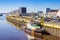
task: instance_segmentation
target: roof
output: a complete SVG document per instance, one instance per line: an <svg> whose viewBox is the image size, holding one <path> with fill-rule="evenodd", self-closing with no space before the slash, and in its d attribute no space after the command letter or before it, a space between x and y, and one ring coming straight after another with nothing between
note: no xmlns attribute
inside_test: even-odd
<svg viewBox="0 0 60 40"><path fill-rule="evenodd" d="M58 12L60 10L50 10L50 12Z"/></svg>

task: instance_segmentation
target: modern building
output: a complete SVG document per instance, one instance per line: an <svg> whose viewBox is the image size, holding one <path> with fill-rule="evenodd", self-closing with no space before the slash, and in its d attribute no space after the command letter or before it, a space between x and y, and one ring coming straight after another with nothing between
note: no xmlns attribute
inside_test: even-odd
<svg viewBox="0 0 60 40"><path fill-rule="evenodd" d="M26 11L26 7L20 7L19 9L19 13L21 14L24 13L28 13Z"/></svg>
<svg viewBox="0 0 60 40"><path fill-rule="evenodd" d="M50 8L46 8L46 13L47 15L50 10Z"/></svg>
<svg viewBox="0 0 60 40"><path fill-rule="evenodd" d="M51 10L48 12L48 16L50 17L54 17L58 14L56 13L60 10L55 9L57 10Z"/></svg>
<svg viewBox="0 0 60 40"><path fill-rule="evenodd" d="M59 16L60 18L60 10L59 10L56 15L56 17Z"/></svg>

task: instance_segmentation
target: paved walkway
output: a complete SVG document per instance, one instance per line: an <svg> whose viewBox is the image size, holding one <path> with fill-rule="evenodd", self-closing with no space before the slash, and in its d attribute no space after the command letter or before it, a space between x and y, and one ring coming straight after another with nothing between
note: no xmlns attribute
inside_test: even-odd
<svg viewBox="0 0 60 40"><path fill-rule="evenodd" d="M56 28L60 29L60 23L56 23L50 22L44 22L44 25L47 26L54 28Z"/></svg>

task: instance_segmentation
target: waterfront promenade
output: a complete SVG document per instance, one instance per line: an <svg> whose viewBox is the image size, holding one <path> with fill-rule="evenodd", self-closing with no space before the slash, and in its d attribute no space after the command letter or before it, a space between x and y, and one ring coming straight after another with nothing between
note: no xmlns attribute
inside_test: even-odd
<svg viewBox="0 0 60 40"><path fill-rule="evenodd" d="M60 22L55 23L53 22L44 22L44 25L49 26L55 28L60 29Z"/></svg>
<svg viewBox="0 0 60 40"><path fill-rule="evenodd" d="M52 35L42 35L36 36L37 39L37 37L41 39L41 38L47 40L60 40L59 36L60 38L60 30L56 24L57 27L56 28L54 23L46 22L44 22L43 28L51 34ZM16 20L14 21L18 23L17 20L21 20L20 21L24 19L23 17L22 19L18 18L10 17L9 16L9 20L14 23L13 21ZM26 20L23 20L27 22L27 18ZM10 18L11 18L13 19L11 20ZM29 20L28 21L29 23ZM16 23L16 25L17 25L17 24ZM45 27L44 28L44 26L45 26ZM41 37L40 38L40 36L41 36Z"/></svg>

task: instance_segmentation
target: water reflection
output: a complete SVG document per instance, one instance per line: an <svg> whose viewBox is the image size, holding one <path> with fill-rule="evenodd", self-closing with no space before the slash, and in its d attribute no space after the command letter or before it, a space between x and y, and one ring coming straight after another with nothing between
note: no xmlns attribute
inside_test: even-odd
<svg viewBox="0 0 60 40"><path fill-rule="evenodd" d="M17 29L14 25L9 24L5 19L6 16L1 16L0 19L0 40L28 40L27 36L26 36L25 32L22 31Z"/></svg>

